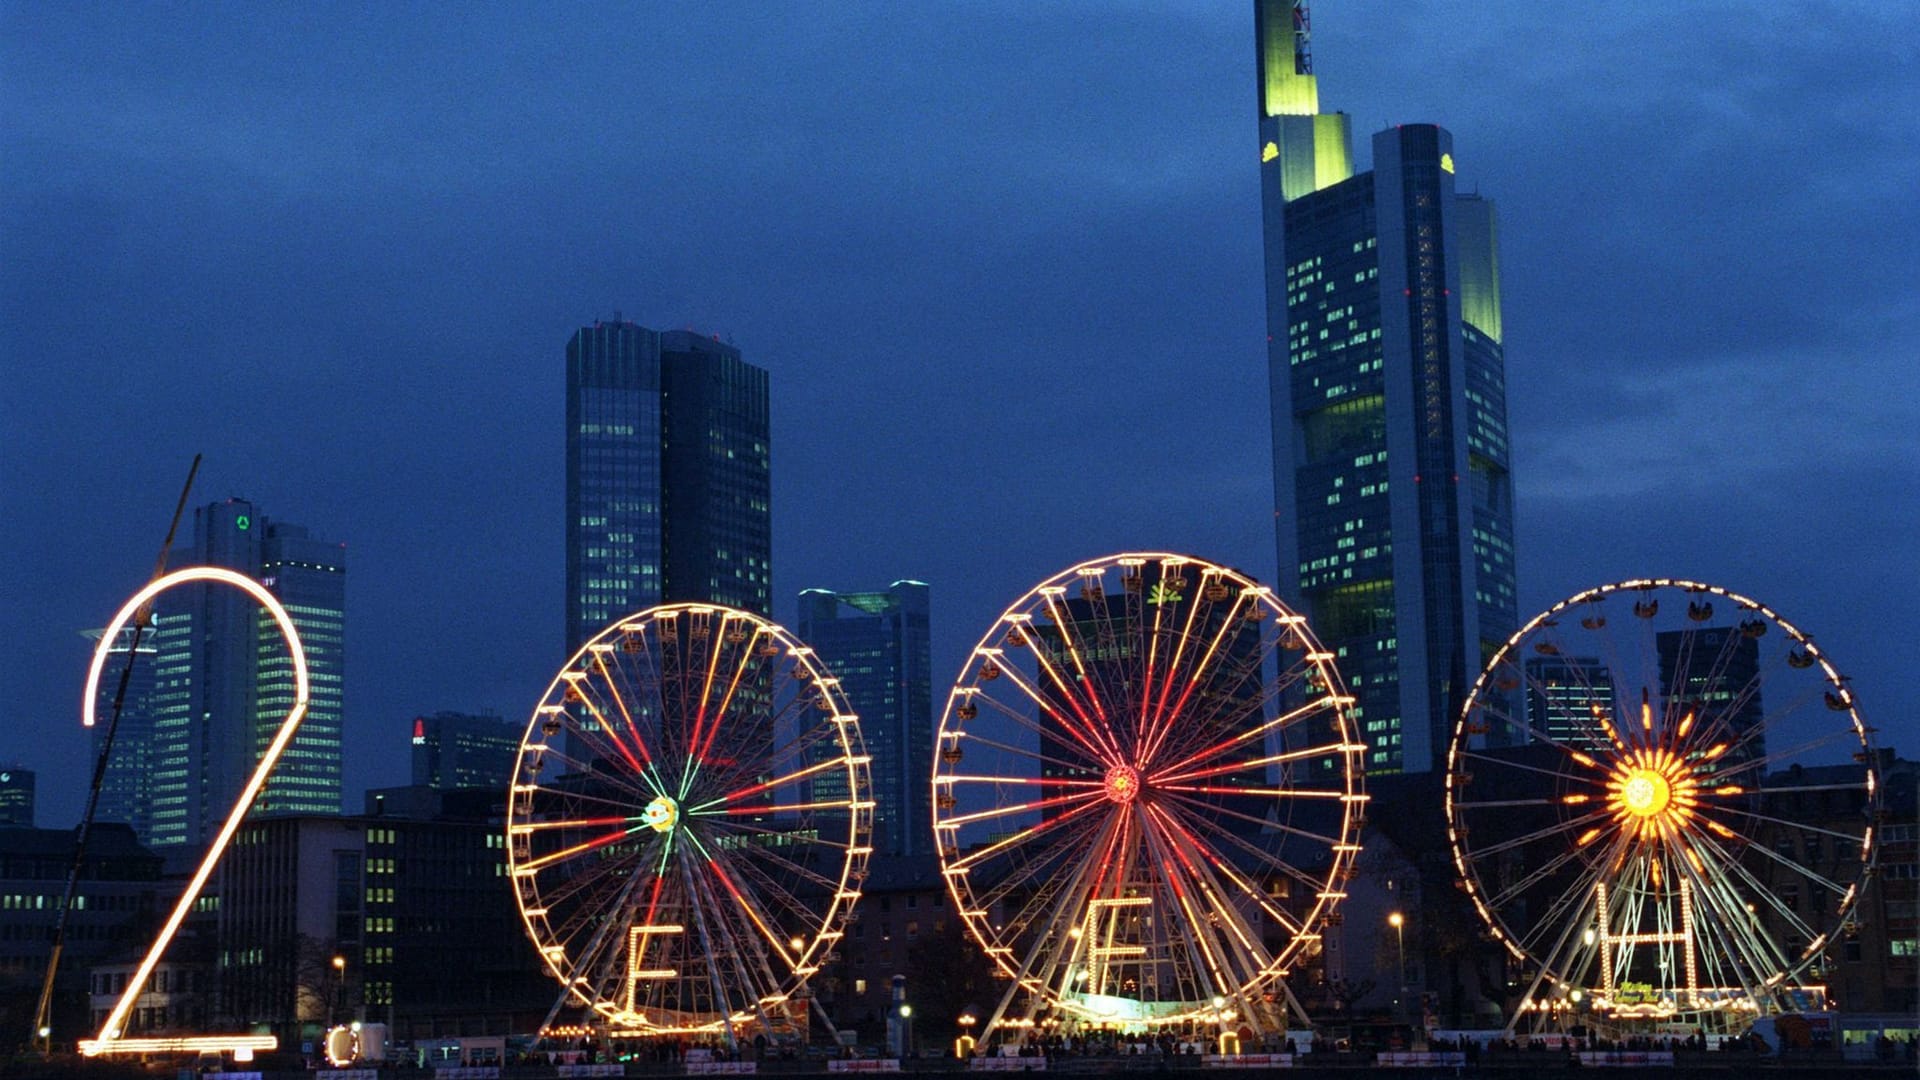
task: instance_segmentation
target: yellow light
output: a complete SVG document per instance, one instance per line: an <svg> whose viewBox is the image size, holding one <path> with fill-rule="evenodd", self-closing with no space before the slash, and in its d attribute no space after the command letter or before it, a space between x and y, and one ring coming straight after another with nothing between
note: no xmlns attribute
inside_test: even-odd
<svg viewBox="0 0 1920 1080"><path fill-rule="evenodd" d="M1263 163L1271 161L1275 159L1280 155L1277 146L1274 142L1270 141L1264 145L1261 156L1261 160Z"/></svg>
<svg viewBox="0 0 1920 1080"><path fill-rule="evenodd" d="M1440 168L1444 171L1450 174L1455 172L1455 168L1454 161L1450 153L1442 153L1440 160Z"/></svg>
<svg viewBox="0 0 1920 1080"><path fill-rule="evenodd" d="M79 1049L84 1056L121 1053L214 1052L249 1050L274 1050L277 1046L277 1037L270 1035L254 1035L248 1034L169 1037L146 1037L79 1040Z"/></svg>
<svg viewBox="0 0 1920 1080"><path fill-rule="evenodd" d="M1389 925L1397 929L1404 925L1404 915L1397 911L1390 914L1387 920Z"/></svg>
<svg viewBox="0 0 1920 1080"><path fill-rule="evenodd" d="M88 1056L111 1052L140 1052L131 1044L168 1043L148 1048L154 1051L199 1049L230 1050L243 1045L272 1050L278 1043L270 1036L208 1036L211 1046L170 1045L194 1039L119 1039L114 1034L124 1031L127 1018L157 964L196 901L247 812L305 716L310 702L310 682L306 655L293 619L281 602L255 580L234 571L216 567L188 567L157 577L125 603L103 632L89 669L83 700L83 725L93 727L101 675L110 649L133 616L161 593L178 585L201 581L222 583L240 589L267 610L286 643L294 677L294 698L285 716L145 957L128 980L127 988L103 1021L98 1038L81 1042L82 1053Z"/></svg>
<svg viewBox="0 0 1920 1080"><path fill-rule="evenodd" d="M1667 809L1672 800L1672 788L1666 777L1657 771L1645 768L1637 768L1627 773L1618 796L1621 808L1638 817L1649 818L1660 814Z"/></svg>

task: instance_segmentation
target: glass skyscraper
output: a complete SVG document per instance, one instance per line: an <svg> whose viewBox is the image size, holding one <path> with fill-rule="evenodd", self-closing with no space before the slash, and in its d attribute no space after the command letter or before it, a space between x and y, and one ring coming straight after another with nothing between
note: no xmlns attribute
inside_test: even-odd
<svg viewBox="0 0 1920 1080"><path fill-rule="evenodd" d="M931 850L930 790L933 732L929 587L922 582L897 580L885 591L846 593L811 588L800 593L797 634L835 674L861 729L871 761L876 852L891 855L923 854ZM845 779L830 772L820 783L839 787L823 797L845 798Z"/></svg>
<svg viewBox="0 0 1920 1080"><path fill-rule="evenodd" d="M116 737L115 761L146 761L151 771L143 798L149 801L144 839L158 847L204 843L216 831L294 701L291 662L271 616L246 595L227 586L195 582L161 596L150 638L143 640L140 662L147 661L145 640L152 641L151 729L142 748L137 727ZM174 566L217 565L254 577L286 607L301 636L309 667L310 703L306 716L254 805L255 812L340 814L344 659L345 545L313 538L305 527L270 520L245 499L228 499L195 509L193 549L174 560ZM110 662L103 676L103 687L116 685L120 666Z"/></svg>
<svg viewBox="0 0 1920 1080"><path fill-rule="evenodd" d="M744 362L732 346L685 331L658 332L624 321L599 322L578 331L567 344L566 447L566 646L569 654L612 620L665 601L716 602L770 616L770 505L768 377L766 371Z"/></svg>
<svg viewBox="0 0 1920 1080"><path fill-rule="evenodd" d="M1256 0L1259 121L1280 594L1308 616L1353 691L1370 772L1420 772L1435 768L1461 704L1485 659L1516 627L1512 501L1502 353L1496 219L1491 202L1456 192L1452 136L1435 125L1402 125L1378 132L1372 139L1373 170L1355 173L1348 118L1320 111L1304 0Z"/></svg>
<svg viewBox="0 0 1920 1080"><path fill-rule="evenodd" d="M133 644L134 627L123 628L103 670L96 706L96 724L92 731L92 753L99 758L118 695L121 701L112 748L95 815L97 820L131 825L142 844L152 844L151 827L154 741L153 736L158 654L156 629L150 626L142 634L137 647L138 657L128 674L126 657ZM104 631L96 629L84 635L97 644ZM123 696L119 690L124 672L126 685Z"/></svg>

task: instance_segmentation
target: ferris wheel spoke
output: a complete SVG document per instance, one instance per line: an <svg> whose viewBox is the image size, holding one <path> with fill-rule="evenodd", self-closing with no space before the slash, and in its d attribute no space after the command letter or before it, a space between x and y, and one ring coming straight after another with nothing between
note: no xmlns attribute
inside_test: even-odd
<svg viewBox="0 0 1920 1080"><path fill-rule="evenodd" d="M622 828L572 845L559 851L534 858L522 864L523 870L536 871L549 865L591 853L612 844L626 840L633 836L634 830L630 828Z"/></svg>
<svg viewBox="0 0 1920 1080"><path fill-rule="evenodd" d="M1214 778L1272 765L1298 762L1323 757L1329 757L1348 752L1350 744L1342 743L1317 745L1239 762L1232 762L1171 776L1157 775L1151 778L1154 783L1171 787L1184 782ZM1182 787L1174 790L1188 790Z"/></svg>
<svg viewBox="0 0 1920 1080"><path fill-rule="evenodd" d="M652 757L635 721L629 706L620 690L620 681L615 678L606 660L606 654L596 651L593 655L596 671L600 674L605 692L612 700L631 738L632 743L649 769L653 766ZM636 771L641 771L640 762L633 762Z"/></svg>
<svg viewBox="0 0 1920 1080"><path fill-rule="evenodd" d="M1225 670L1229 674L1211 692L1228 704L1203 709L1194 714L1177 713L1185 722L1170 724L1146 761L1151 763L1164 757L1183 762L1229 749L1220 745L1222 735L1242 735L1242 742L1267 736L1270 732L1283 732L1308 714L1285 713L1271 720L1263 719L1268 706L1288 697L1316 669L1304 660L1281 671L1275 679L1262 679L1265 651ZM1335 706L1352 704L1345 695L1326 694L1310 700ZM1242 695L1234 693L1251 680L1252 692ZM1275 642L1267 643L1266 652L1272 652ZM1262 722L1248 726L1250 721L1258 719ZM1160 767L1171 770L1175 765Z"/></svg>
<svg viewBox="0 0 1920 1080"><path fill-rule="evenodd" d="M1081 805L1049 818L984 847L970 851L950 864L952 868L968 869L981 863L988 857L1010 848L1030 841L1044 833L1057 829L1080 816L1101 808L1101 801L1087 801ZM943 829L957 832L957 823L944 819L940 824Z"/></svg>
<svg viewBox="0 0 1920 1080"><path fill-rule="evenodd" d="M1182 814L1183 819L1190 824L1209 831L1222 843L1237 849L1261 865L1270 868L1318 891L1325 891L1326 882L1301 870L1290 861L1251 842L1219 822L1216 817L1234 818L1320 843L1330 850L1339 847L1339 842L1323 835L1175 796L1172 801L1185 803L1199 812Z"/></svg>
<svg viewBox="0 0 1920 1080"><path fill-rule="evenodd" d="M771 845L748 842L728 849L717 843L713 845L724 850L727 863L746 872L749 867L752 873L764 880L765 884L783 894L788 891L787 886L779 885L762 869L755 865L756 861L763 861L784 873L788 880L806 882L823 889L837 891L842 886L840 882L781 855ZM775 840L791 839L793 834L773 830L748 828L733 832L738 836L760 836ZM807 848L815 846L809 841Z"/></svg>
<svg viewBox="0 0 1920 1080"><path fill-rule="evenodd" d="M1172 640L1173 651L1168 660L1158 688L1157 701L1151 685L1144 687L1141 696L1140 750L1137 756L1141 760L1150 760L1159 742L1170 728L1170 716L1167 706L1172 691L1179 678L1188 642L1192 639L1194 624L1202 605L1197 601L1186 605L1185 618L1180 630L1167 634ZM1180 700L1172 710L1171 716L1178 716L1211 655L1210 651L1188 680ZM1158 652L1161 637L1160 626L1166 605L1155 605L1154 635L1149 648L1149 671ZM1223 633L1230 623L1223 622L1221 628ZM1204 593L1204 584L1199 592Z"/></svg>
<svg viewBox="0 0 1920 1080"><path fill-rule="evenodd" d="M1290 935L1304 934L1307 926L1272 902L1258 883L1242 876L1229 860L1213 856L1212 863L1213 871L1223 874L1242 896L1247 897L1270 918L1282 925ZM1287 872L1293 866L1252 844L1246 844L1245 848L1266 871ZM1216 825L1204 817L1190 817L1179 815L1190 827L1211 828ZM1177 807L1152 807L1157 816L1174 817L1178 814ZM1322 891L1326 882L1308 877L1308 885ZM1314 836L1319 840L1326 840L1330 850L1337 845L1332 841L1304 831L1304 836ZM1192 837L1192 828L1183 827L1183 831ZM1232 837L1231 830L1222 830Z"/></svg>
<svg viewBox="0 0 1920 1080"><path fill-rule="evenodd" d="M1688 874L1705 901L1713 906L1720 917L1708 920L1708 925L1722 931L1719 935L1737 972L1751 974L1751 980L1742 975L1743 988L1750 994L1757 994L1765 972L1771 969L1786 971L1794 966L1776 940L1752 919L1751 902L1733 884L1735 876L1788 923L1811 942L1817 935L1808 925L1782 903L1773 890L1763 886L1721 846L1709 836L1694 837L1708 853L1708 858L1688 858L1681 872ZM1732 876L1724 873L1721 868L1732 870Z"/></svg>
<svg viewBox="0 0 1920 1080"><path fill-rule="evenodd" d="M1002 677L1011 685L1017 688L1043 713L1053 718L1061 729L1073 735L1097 760L1103 752L1118 757L1121 753L1105 729L1094 724L1083 728L1065 715L1033 686L1028 684L1010 664L1002 664Z"/></svg>
<svg viewBox="0 0 1920 1080"><path fill-rule="evenodd" d="M1533 921L1533 926L1517 941L1521 950L1531 953L1557 928L1561 931L1545 960L1558 971L1566 967L1563 950L1571 949L1575 940L1584 947L1584 934L1576 939L1573 933L1577 921L1563 916L1577 909L1591 912L1603 925L1611 917L1610 913L1599 909L1597 888L1609 867L1624 859L1631 847L1630 838L1623 834L1615 837L1603 854L1575 872L1573 879L1565 888L1556 890L1556 896L1543 915ZM1550 869L1548 876L1559 871L1564 862ZM1504 906L1491 898L1487 902L1495 907Z"/></svg>
<svg viewBox="0 0 1920 1080"><path fill-rule="evenodd" d="M976 732L969 731L949 733L964 738L968 745L978 744L1002 753L1062 770L1088 770L1092 766L1086 761L1070 761L1037 753L1030 749L990 739ZM983 778L965 777L966 781L977 782L983 779L990 782L1020 783L1026 781L1015 777L991 777Z"/></svg>
<svg viewBox="0 0 1920 1080"><path fill-rule="evenodd" d="M1148 816L1157 820L1175 842L1170 846L1181 859L1190 879L1199 885L1212 910L1208 924L1226 926L1240 946L1238 952L1228 951L1227 956L1239 956L1246 976L1237 981L1236 987L1255 980L1275 962L1263 944L1246 923L1241 911L1226 898L1237 893L1254 899L1257 906L1271 912L1271 908L1260 899L1257 892L1243 887L1247 884L1232 875L1225 861L1212 854L1192 833L1159 807L1149 805L1144 808ZM1234 887L1229 890L1215 873L1226 873Z"/></svg>
<svg viewBox="0 0 1920 1080"><path fill-rule="evenodd" d="M1029 623L1029 632L1025 634L1027 649L1034 658L1039 671L1045 674L1077 718L1081 729L1089 733L1104 731L1105 720L1103 710L1099 719L1089 715L1081 703L1082 694L1075 691L1054 663L1048 658L1042 645L1040 629ZM1085 668L1069 630L1061 626L1061 639L1073 661L1081 679L1085 679ZM1052 715L1059 716L1057 710L1042 702L1042 708ZM1086 694L1095 704L1099 705L1099 695ZM1096 739L1087 743L1091 750Z"/></svg>
<svg viewBox="0 0 1920 1080"><path fill-rule="evenodd" d="M1844 832L1811 825L1730 805L1715 804L1712 808L1715 812L1735 815L1788 828L1804 834L1813 834L1857 844L1862 840L1862 834ZM1858 788L1844 785L1812 785L1800 788L1784 790L1811 791L1830 791L1835 790L1852 791ZM1783 789L1765 788L1764 794L1770 797L1779 794Z"/></svg>
<svg viewBox="0 0 1920 1080"><path fill-rule="evenodd" d="M809 777L835 769L848 768L858 763L850 755L821 761L710 799L688 807L687 813L694 814L732 812L713 809L792 784Z"/></svg>
<svg viewBox="0 0 1920 1080"><path fill-rule="evenodd" d="M1332 696L1322 696L1270 719L1255 727L1241 731L1161 768L1154 776L1159 777L1171 772L1201 764L1256 739L1263 739L1269 731L1282 730L1339 702ZM1232 723L1221 725L1232 731Z"/></svg>
<svg viewBox="0 0 1920 1080"><path fill-rule="evenodd" d="M1104 830L1108 819L1099 817L1081 817L1055 838L1049 838L1044 848L1025 861L991 875L992 886L978 895L976 906L985 910L992 910L1010 897L1018 894L1029 881L1044 873L1050 879L1057 877L1061 862L1072 859L1076 849L1084 839ZM960 871L970 870L969 866L959 866Z"/></svg>
<svg viewBox="0 0 1920 1080"><path fill-rule="evenodd" d="M945 824L950 828L976 822L1032 812L1079 802L1087 802L1091 805L1099 805L1089 801L1103 799L1103 792L1096 790L1056 796L1050 796L1029 802L959 815L945 819Z"/></svg>
<svg viewBox="0 0 1920 1080"><path fill-rule="evenodd" d="M1082 686L1090 686L1089 676L1082 659L1079 645L1074 637L1072 621L1062 613L1057 602L1058 593L1052 590L1043 590L1044 601L1050 616L1059 632L1068 654L1075 666L1077 678ZM1101 725L1109 722L1100 695L1088 693L1088 701Z"/></svg>
<svg viewBox="0 0 1920 1080"><path fill-rule="evenodd" d="M1586 852L1580 847L1570 847L1487 900L1491 907L1500 908L1525 893L1530 889L1553 875L1569 863L1581 858ZM1556 829L1552 832L1565 831Z"/></svg>
<svg viewBox="0 0 1920 1080"><path fill-rule="evenodd" d="M1208 819L1215 816L1234 819L1250 825L1323 844L1331 851L1343 842L1338 838L1304 829L1276 819L1257 816L1223 806L1208 803L1179 792L1186 790L1161 787L1157 791L1164 792L1171 803L1183 805L1190 811L1187 817L1212 825ZM1271 794L1289 795L1299 793L1299 789L1271 789L1264 791L1236 788L1217 788L1208 790L1239 795L1250 794L1264 795Z"/></svg>
<svg viewBox="0 0 1920 1080"><path fill-rule="evenodd" d="M1156 829L1142 829L1154 861L1165 870L1161 880L1161 898L1170 910L1178 912L1184 921L1184 939L1197 954L1196 958L1208 974L1207 987L1212 997L1236 992L1242 981L1231 974L1231 963L1211 929L1209 920L1195 909L1193 899L1195 895L1205 896L1205 890L1193 875L1193 867L1174 848L1171 837ZM1189 885L1183 889L1179 883L1184 876Z"/></svg>
<svg viewBox="0 0 1920 1080"><path fill-rule="evenodd" d="M1085 768L1104 771L1106 759L1097 745L1097 740L1087 739L1074 729L1050 730L1043 728L1022 712L989 693L981 692L970 696L974 702L986 702L999 715L1039 737L1041 747L1051 746L1081 756L1086 763ZM1061 739L1062 733L1071 737Z"/></svg>
<svg viewBox="0 0 1920 1080"><path fill-rule="evenodd" d="M1174 721L1183 716L1193 694L1204 685L1209 685L1215 670L1227 672L1226 684L1215 691L1228 697L1264 669L1267 657L1279 652L1280 636L1269 639L1257 634L1257 645L1250 657L1227 668L1215 669L1214 662L1227 635L1243 629L1242 605L1248 597L1243 593L1231 606L1188 679L1171 711L1166 710L1164 693L1159 726L1142 759L1149 762L1155 759L1181 726ZM1296 682L1285 671L1269 684L1262 680L1256 684L1256 692L1215 718L1215 722L1184 725L1187 735L1175 753L1187 754L1189 745L1201 737L1209 737L1238 728L1242 717L1262 713L1269 702L1277 699ZM1273 721L1258 727L1248 737L1258 737L1273 726Z"/></svg>

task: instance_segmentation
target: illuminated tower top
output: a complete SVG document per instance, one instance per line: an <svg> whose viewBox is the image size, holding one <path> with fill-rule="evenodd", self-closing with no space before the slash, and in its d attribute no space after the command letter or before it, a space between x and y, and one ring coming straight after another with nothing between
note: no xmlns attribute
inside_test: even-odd
<svg viewBox="0 0 1920 1080"><path fill-rule="evenodd" d="M1305 0L1256 0L1256 32L1259 72L1261 156L1266 183L1275 184L1282 199L1289 201L1336 184L1353 175L1348 119L1344 113L1320 114L1317 86L1309 50L1310 19Z"/></svg>
<svg viewBox="0 0 1920 1080"><path fill-rule="evenodd" d="M1261 111L1263 116L1295 115L1308 117L1319 112L1317 88L1309 50L1310 17L1306 0L1260 0L1256 10L1256 28L1260 51L1260 73Z"/></svg>

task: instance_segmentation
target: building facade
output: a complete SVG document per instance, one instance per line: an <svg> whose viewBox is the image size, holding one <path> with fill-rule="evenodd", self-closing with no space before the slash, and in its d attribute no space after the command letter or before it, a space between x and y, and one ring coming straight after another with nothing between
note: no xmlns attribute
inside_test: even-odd
<svg viewBox="0 0 1920 1080"><path fill-rule="evenodd" d="M34 827L35 814L35 772L16 766L0 768L0 826Z"/></svg>
<svg viewBox="0 0 1920 1080"><path fill-rule="evenodd" d="M1305 612L1353 691L1369 772L1428 771L1444 753L1446 734L1484 660L1516 627L1511 469L1507 433L1496 219L1491 202L1456 192L1452 135L1433 124L1397 125L1372 137L1373 170L1356 172L1346 115L1321 112L1308 46L1309 28L1305 0L1256 0L1260 140L1279 587L1288 604Z"/></svg>
<svg viewBox="0 0 1920 1080"><path fill-rule="evenodd" d="M111 647L96 700L96 724L91 730L93 756L98 761L111 728L113 741L96 811L96 820L130 824L143 844L153 842L152 826L155 740L154 735L158 662L155 627L141 628L137 642L134 627L123 627L118 641ZM92 630L84 635L97 644L104 631ZM129 651L139 654L129 665ZM120 702L116 718L115 701Z"/></svg>
<svg viewBox="0 0 1920 1080"><path fill-rule="evenodd" d="M840 593L822 589L807 589L800 594L797 633L839 679L852 711L859 717L877 804L874 814L875 852L890 855L923 854L931 850L931 809L928 776L932 760L933 729L929 587L922 582L896 581L884 591ZM816 782L845 787L845 777L830 773L833 779ZM826 797L844 798L847 792L838 789Z"/></svg>
<svg viewBox="0 0 1920 1080"><path fill-rule="evenodd" d="M151 725L142 744L140 724L117 735L114 761L146 761L152 773L141 792L138 784L123 784L126 805L115 815L141 821L143 799L148 842L163 849L203 844L217 829L294 701L293 665L271 616L244 593L224 585L196 582L165 593L157 603L152 639ZM341 735L344 697L345 545L314 538L305 527L270 520L245 499L232 498L195 509L193 548L177 564L222 566L255 578L286 607L301 637L309 668L310 704L300 727L253 806L255 812L339 813L341 809ZM102 677L105 688L118 685L119 665L111 662ZM144 642L135 667L147 661Z"/></svg>
<svg viewBox="0 0 1920 1080"><path fill-rule="evenodd" d="M443 711L413 719L411 742L412 782L414 786L436 789L485 788L503 791L510 781L522 731L521 725L506 721L496 714L471 714Z"/></svg>
<svg viewBox="0 0 1920 1080"><path fill-rule="evenodd" d="M146 949L167 906L177 894L178 883L163 879L163 858L141 845L129 826L102 822L91 831L55 984L50 1021L61 1040L77 1037L92 1017L89 1008L90 969L96 964L138 955ZM0 828L0 1011L18 1022L18 1034L28 1033L48 961L74 851L75 833L70 829Z"/></svg>
<svg viewBox="0 0 1920 1080"><path fill-rule="evenodd" d="M423 789L399 789L369 803L384 812L357 816L278 815L251 821L241 829L220 870L219 922L221 1010L236 1022L269 1023L284 1041L305 1042L331 1023L355 1020L388 1022L395 1039L532 1030L551 1004L558 988L544 973L520 922L506 873L504 834L497 811L503 799L448 801Z"/></svg>
<svg viewBox="0 0 1920 1080"><path fill-rule="evenodd" d="M1531 656L1524 659L1528 727L1561 744L1588 751L1605 749L1607 741L1593 722L1595 716L1606 716L1611 723L1619 715L1612 673L1607 664L1592 657Z"/></svg>
<svg viewBox="0 0 1920 1080"><path fill-rule="evenodd" d="M569 654L613 620L647 607L673 601L715 602L769 615L771 610L768 377L729 345L684 331L659 332L618 320L581 328L567 344L566 444L566 647Z"/></svg>

